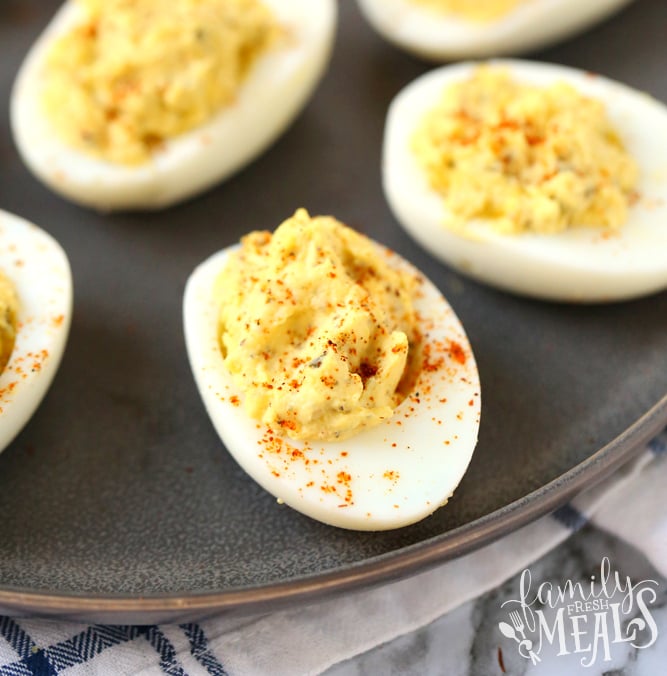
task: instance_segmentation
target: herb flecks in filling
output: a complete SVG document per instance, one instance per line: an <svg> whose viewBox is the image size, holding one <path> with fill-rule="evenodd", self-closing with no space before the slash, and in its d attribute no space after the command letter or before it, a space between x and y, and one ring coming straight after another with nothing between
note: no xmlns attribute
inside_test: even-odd
<svg viewBox="0 0 667 676"><path fill-rule="evenodd" d="M342 439L387 420L404 397L414 374L414 356L418 353L419 335L412 300L418 281L414 276L389 265L385 252L367 238L330 217L310 217L304 209L289 218L274 233L254 232L243 238L242 245L231 257L216 283L216 293L220 301L220 345L226 367L243 393L246 410L252 417L293 438L311 440Z"/></svg>

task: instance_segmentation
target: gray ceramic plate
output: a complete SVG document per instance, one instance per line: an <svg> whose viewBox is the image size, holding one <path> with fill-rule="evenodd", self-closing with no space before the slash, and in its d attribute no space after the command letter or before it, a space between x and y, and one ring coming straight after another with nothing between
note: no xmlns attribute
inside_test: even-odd
<svg viewBox="0 0 667 676"><path fill-rule="evenodd" d="M67 615L95 620L150 621L200 616L221 609L238 612L260 611L402 576L475 548L554 508L631 457L641 443L667 423L667 293L629 303L592 307L571 307L519 299L473 283L431 260L404 235L388 212L380 190L379 159L384 111L393 94L427 67L384 44L363 24L352 2L342 2L339 38L329 75L293 128L264 156L230 182L180 207L149 215L100 215L63 202L34 181L19 161L10 139L5 109L0 120L0 205L43 226L61 242L71 258L75 284L75 311L68 349L51 391L31 422L0 459L0 611ZM451 504L419 524L392 533L355 533L324 526L279 505L242 473L222 447L201 404L187 364L181 325L181 299L186 278L197 263L253 228L272 228L301 204L316 213L332 213L396 249L423 269L448 297L467 329L479 362L484 402L480 441L471 466ZM665 0L641 0L588 34L535 57L606 73L667 100L663 27L667 24ZM6 101L15 68L56 4L40 0L4 0L0 4L0 84Z"/></svg>

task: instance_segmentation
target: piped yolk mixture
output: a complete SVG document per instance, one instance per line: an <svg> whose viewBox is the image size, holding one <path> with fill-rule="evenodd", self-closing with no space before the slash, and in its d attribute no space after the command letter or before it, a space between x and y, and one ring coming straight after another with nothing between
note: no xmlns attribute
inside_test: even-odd
<svg viewBox="0 0 667 676"><path fill-rule="evenodd" d="M445 225L460 229L471 219L486 219L498 233L513 234L526 232L555 233L579 226L619 229L626 220L628 207L636 197L638 169L609 120L602 102L582 95L571 85L560 82L544 87L522 84L513 80L505 69L484 65L477 69L471 78L448 86L436 107L427 112L412 137L412 149L432 188L444 197L450 215Z"/></svg>
<svg viewBox="0 0 667 676"><path fill-rule="evenodd" d="M7 277L0 270L0 373L2 373L12 353L15 341L18 309L18 299L13 285Z"/></svg>
<svg viewBox="0 0 667 676"><path fill-rule="evenodd" d="M438 13L451 14L466 20L478 22L489 22L500 18L512 11L515 7L526 0L410 0L413 2Z"/></svg>
<svg viewBox="0 0 667 676"><path fill-rule="evenodd" d="M75 27L56 41L48 54L43 95L45 110L60 137L75 148L115 163L133 165L145 163L164 141L202 125L233 101L247 73L259 55L269 48L281 31L268 8L258 0L77 0L85 18Z"/></svg>
<svg viewBox="0 0 667 676"><path fill-rule="evenodd" d="M406 394L401 384L410 375L412 347L418 343L417 321L412 301L418 282L417 277L388 265L386 252L365 237L330 217L311 217L302 208L273 232L254 232L243 238L240 249L233 253L216 283L216 293L220 301L220 343L225 365L244 396L244 405L250 416L297 440L341 440L387 419Z"/></svg>

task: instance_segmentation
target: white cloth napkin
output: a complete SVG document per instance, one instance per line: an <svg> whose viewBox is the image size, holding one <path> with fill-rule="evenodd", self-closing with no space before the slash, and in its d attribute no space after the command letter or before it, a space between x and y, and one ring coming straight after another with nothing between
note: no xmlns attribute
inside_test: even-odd
<svg viewBox="0 0 667 676"><path fill-rule="evenodd" d="M469 600L496 587L547 552L588 521L642 550L662 576L667 574L667 430L649 443L645 452L623 470L577 498L567 506L486 547L421 574L371 590L351 593L328 601L256 617L236 619L212 618L198 624L145 626L113 626L66 623L0 617L0 676L67 674L71 676L152 675L164 674L202 676L246 675L289 676L320 673L328 667L423 626Z"/></svg>

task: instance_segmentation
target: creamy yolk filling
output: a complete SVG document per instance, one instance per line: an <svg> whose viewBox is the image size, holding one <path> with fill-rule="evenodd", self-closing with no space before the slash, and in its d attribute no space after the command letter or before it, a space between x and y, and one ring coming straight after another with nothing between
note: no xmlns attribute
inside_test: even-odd
<svg viewBox="0 0 667 676"><path fill-rule="evenodd" d="M134 165L146 162L165 140L200 126L233 101L245 76L257 57L273 43L280 30L270 11L258 0L77 0L86 18L56 41L48 54L42 103L57 133L72 146L115 163Z"/></svg>
<svg viewBox="0 0 667 676"><path fill-rule="evenodd" d="M3 371L12 353L15 341L17 316L18 312L18 299L13 285L7 277L0 270L0 374Z"/></svg>
<svg viewBox="0 0 667 676"><path fill-rule="evenodd" d="M582 95L570 85L560 82L544 88L515 82L503 68L479 67L470 79L447 86L437 106L424 116L412 137L412 149L432 188L445 198L449 216L446 225L457 229L473 218L486 219L499 232L511 234L526 232L555 233L579 226L619 229L626 220L628 207L636 197L638 168L609 121L603 103Z"/></svg>
<svg viewBox="0 0 667 676"><path fill-rule="evenodd" d="M518 5L526 0L410 0L431 10L441 13L453 14L465 19L472 21L486 22L495 20L507 14L511 11Z"/></svg>
<svg viewBox="0 0 667 676"><path fill-rule="evenodd" d="M412 368L412 345L418 343L417 322L412 300L418 281L412 274L392 268L376 244L331 217L310 217L305 210L299 210L273 233L255 231L242 239L241 248L233 253L215 285L220 302L220 343L225 365L244 394L244 405L250 416L293 438L309 440L341 440L387 419L405 395L403 384Z"/></svg>

